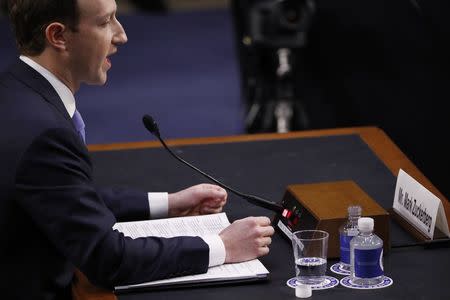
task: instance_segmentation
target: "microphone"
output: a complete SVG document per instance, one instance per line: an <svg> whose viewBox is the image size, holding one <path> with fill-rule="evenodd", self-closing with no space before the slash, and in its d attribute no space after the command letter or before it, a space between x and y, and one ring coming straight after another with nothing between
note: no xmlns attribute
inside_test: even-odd
<svg viewBox="0 0 450 300"><path fill-rule="evenodd" d="M166 150L175 158L184 164L188 166L223 188L243 198L249 202L257 206L285 215L288 210L284 208L280 205L276 203L270 201L257 196L242 193L228 186L192 165L174 153L166 144L160 135L159 129L157 124L152 117L148 115L143 115L143 122L146 129L156 137L157 137Z"/></svg>

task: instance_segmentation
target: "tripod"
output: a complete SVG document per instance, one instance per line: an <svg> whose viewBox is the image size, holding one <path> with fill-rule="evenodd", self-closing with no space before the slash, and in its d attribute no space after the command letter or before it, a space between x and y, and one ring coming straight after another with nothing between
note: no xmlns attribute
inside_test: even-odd
<svg viewBox="0 0 450 300"><path fill-rule="evenodd" d="M247 106L245 125L248 132L285 132L310 128L309 116L300 98L304 66L303 57L303 51L307 44L307 33L312 21L315 8L314 0L267 0L263 1L245 1L234 5L234 10L239 9L237 23L240 28L239 34L244 51L241 51L241 63L244 69L243 75L244 79L243 85ZM241 21L245 19L249 22Z"/></svg>

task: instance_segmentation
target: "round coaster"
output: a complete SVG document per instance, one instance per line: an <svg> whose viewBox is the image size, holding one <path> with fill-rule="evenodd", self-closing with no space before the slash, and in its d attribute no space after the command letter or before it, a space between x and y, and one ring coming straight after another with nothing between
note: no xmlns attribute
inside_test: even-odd
<svg viewBox="0 0 450 300"><path fill-rule="evenodd" d="M350 270L345 270L343 264L339 262L340 263L336 263L331 266L330 269L332 272L341 275L350 275Z"/></svg>
<svg viewBox="0 0 450 300"><path fill-rule="evenodd" d="M374 285L361 285L353 283L350 277L351 276L348 276L341 279L340 284L345 287L355 289L378 289L387 287L393 284L393 280L390 277L386 276L383 277L383 281L381 283Z"/></svg>
<svg viewBox="0 0 450 300"><path fill-rule="evenodd" d="M331 276L325 276L325 280L320 283L321 284L311 285L311 289L314 290L322 290L332 288L338 285L339 284L339 280ZM300 283L296 277L292 277L294 278L289 279L286 283L289 287L294 288L298 285L300 284Z"/></svg>

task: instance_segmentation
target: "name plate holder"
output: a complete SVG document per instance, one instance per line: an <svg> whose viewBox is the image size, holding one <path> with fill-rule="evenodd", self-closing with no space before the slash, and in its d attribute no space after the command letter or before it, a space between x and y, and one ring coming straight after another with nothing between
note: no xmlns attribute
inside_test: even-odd
<svg viewBox="0 0 450 300"><path fill-rule="evenodd" d="M362 208L362 216L374 218L375 224L375 232L383 240L385 253L389 252L390 246L389 225L389 213L368 195L353 181L339 181L310 184L296 184L287 186L281 205L294 213L282 218L275 216L272 223L276 229L281 231L284 236L290 239L291 233L300 230L307 230L314 229L327 231L329 234L328 249L328 258L340 258L339 227L348 220L348 216L347 207L353 205L360 205Z"/></svg>
<svg viewBox="0 0 450 300"><path fill-rule="evenodd" d="M450 241L450 234L445 210L444 206L449 204L443 202L403 170L401 168L397 177L397 181L392 209L389 211L398 224L411 234L417 240L424 243L425 246L431 246L441 242L448 244Z"/></svg>

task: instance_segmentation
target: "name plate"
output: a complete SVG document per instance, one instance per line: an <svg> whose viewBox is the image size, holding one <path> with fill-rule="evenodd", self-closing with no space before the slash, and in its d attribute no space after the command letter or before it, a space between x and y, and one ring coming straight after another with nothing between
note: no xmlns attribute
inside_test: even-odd
<svg viewBox="0 0 450 300"><path fill-rule="evenodd" d="M400 168L397 180L393 205L395 212L404 218L424 235L430 239L433 239L435 227L439 228L443 233L450 237L450 234L447 221L441 200L432 193L408 174Z"/></svg>

